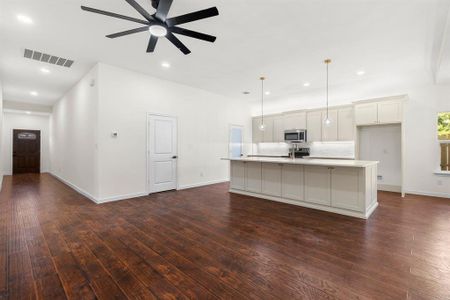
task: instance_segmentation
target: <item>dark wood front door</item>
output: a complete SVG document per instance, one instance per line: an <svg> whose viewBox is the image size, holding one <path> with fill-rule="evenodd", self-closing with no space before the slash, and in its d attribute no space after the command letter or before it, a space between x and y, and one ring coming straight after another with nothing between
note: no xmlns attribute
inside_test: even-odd
<svg viewBox="0 0 450 300"><path fill-rule="evenodd" d="M30 173L40 173L40 130L31 130L13 129L13 174Z"/></svg>

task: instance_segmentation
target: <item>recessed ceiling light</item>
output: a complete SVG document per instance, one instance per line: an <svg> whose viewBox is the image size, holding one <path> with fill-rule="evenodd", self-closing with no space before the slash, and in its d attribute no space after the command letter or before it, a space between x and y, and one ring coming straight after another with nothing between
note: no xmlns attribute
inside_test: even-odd
<svg viewBox="0 0 450 300"><path fill-rule="evenodd" d="M41 68L40 71L45 74L51 73L50 72L50 70L46 68Z"/></svg>
<svg viewBox="0 0 450 300"><path fill-rule="evenodd" d="M38 92L34 91L31 91L30 94L32 96L38 96Z"/></svg>
<svg viewBox="0 0 450 300"><path fill-rule="evenodd" d="M167 30L164 26L158 25L153 25L149 27L149 30L151 34L157 37L162 37L167 35Z"/></svg>
<svg viewBox="0 0 450 300"><path fill-rule="evenodd" d="M363 70L359 70L361 71L357 71L356 74L359 76L361 76L365 75L366 72Z"/></svg>
<svg viewBox="0 0 450 300"><path fill-rule="evenodd" d="M26 114L31 114L31 112L30 111L26 111Z"/></svg>
<svg viewBox="0 0 450 300"><path fill-rule="evenodd" d="M310 83L308 82L304 82L303 85L305 87L309 87L310 85Z"/></svg>
<svg viewBox="0 0 450 300"><path fill-rule="evenodd" d="M161 65L162 67L166 68L170 68L171 67L170 63L166 62L162 62Z"/></svg>
<svg viewBox="0 0 450 300"><path fill-rule="evenodd" d="M251 94L250 93L249 91L243 91L242 94L247 95Z"/></svg>
<svg viewBox="0 0 450 300"><path fill-rule="evenodd" d="M29 17L25 15L17 15L17 19L21 22L27 24L32 24L33 22L33 20Z"/></svg>
<svg viewBox="0 0 450 300"><path fill-rule="evenodd" d="M270 95L272 93L269 91L267 91L266 90L265 95Z"/></svg>

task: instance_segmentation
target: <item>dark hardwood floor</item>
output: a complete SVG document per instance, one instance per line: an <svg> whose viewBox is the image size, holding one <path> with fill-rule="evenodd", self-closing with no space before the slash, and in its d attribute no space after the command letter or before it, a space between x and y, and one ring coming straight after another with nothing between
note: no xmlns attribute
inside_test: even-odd
<svg viewBox="0 0 450 300"><path fill-rule="evenodd" d="M392 193L379 193L380 206L368 221L249 197L229 194L227 184L222 184L176 192L171 192L101 205L96 205L49 175L5 176L0 197L0 299L188 299L450 299L450 200L409 195L405 200Z"/></svg>

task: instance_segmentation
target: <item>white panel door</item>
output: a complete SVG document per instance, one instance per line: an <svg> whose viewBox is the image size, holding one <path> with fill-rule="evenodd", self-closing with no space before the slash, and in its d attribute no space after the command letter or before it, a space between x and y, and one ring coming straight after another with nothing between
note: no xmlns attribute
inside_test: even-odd
<svg viewBox="0 0 450 300"><path fill-rule="evenodd" d="M322 112L320 111L316 111L312 112L308 112L307 115L307 138L308 142L319 141L323 140L322 139Z"/></svg>
<svg viewBox="0 0 450 300"><path fill-rule="evenodd" d="M305 180L305 201L317 204L320 204L330 206L331 204L331 176L329 167L313 166L305 166L305 174L304 172Z"/></svg>
<svg viewBox="0 0 450 300"><path fill-rule="evenodd" d="M246 190L250 192L259 193L261 193L262 180L261 175L261 163L259 162L247 162L245 163L246 167Z"/></svg>
<svg viewBox="0 0 450 300"><path fill-rule="evenodd" d="M280 197L281 195L282 170L282 165L273 163L262 163L262 193L267 195Z"/></svg>
<svg viewBox="0 0 450 300"><path fill-rule="evenodd" d="M230 171L231 175L230 182L230 187L233 189L241 190L245 190L246 187L245 162L239 161L231 161L230 164L231 169Z"/></svg>
<svg viewBox="0 0 450 300"><path fill-rule="evenodd" d="M300 165L296 165L284 164L282 170L282 197L287 199L303 201L304 199L304 167Z"/></svg>
<svg viewBox="0 0 450 300"><path fill-rule="evenodd" d="M149 163L148 167L149 181L149 192L154 193L163 191L172 190L177 188L177 119L173 117L160 116L156 115L150 115L148 121L148 151Z"/></svg>
<svg viewBox="0 0 450 300"><path fill-rule="evenodd" d="M306 112L301 112L299 113L292 113L286 114L283 116L284 122L284 130L302 129L306 129L307 128L306 121Z"/></svg>
<svg viewBox="0 0 450 300"><path fill-rule="evenodd" d="M402 102L400 101L387 101L385 102L379 102L378 105L378 119L379 123L398 123L402 121Z"/></svg>
<svg viewBox="0 0 450 300"><path fill-rule="evenodd" d="M331 172L331 202L333 207L358 211L364 211L364 196L363 191L359 191L360 184L359 183L360 170L363 169L355 168L334 168Z"/></svg>
<svg viewBox="0 0 450 300"><path fill-rule="evenodd" d="M355 135L354 115L353 108L349 107L347 108L342 108L338 110L338 140L341 141L351 141L355 139L354 135Z"/></svg>
<svg viewBox="0 0 450 300"><path fill-rule="evenodd" d="M325 123L327 116L326 110L322 112L322 141L337 141L338 139L338 114L337 110L329 110L328 115L329 118L331 122L328 126Z"/></svg>
<svg viewBox="0 0 450 300"><path fill-rule="evenodd" d="M368 103L364 104L361 104L355 105L355 121L356 125L366 125L377 124L378 122L378 112L377 103Z"/></svg>

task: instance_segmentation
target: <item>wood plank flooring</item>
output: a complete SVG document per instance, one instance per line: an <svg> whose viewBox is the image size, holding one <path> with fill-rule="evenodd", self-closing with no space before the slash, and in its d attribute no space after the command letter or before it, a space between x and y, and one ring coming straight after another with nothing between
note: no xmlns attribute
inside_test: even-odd
<svg viewBox="0 0 450 300"><path fill-rule="evenodd" d="M5 176L0 197L0 299L450 299L450 200L410 195L404 199L393 193L379 193L379 207L368 221L229 193L227 183L181 191L165 193L100 205L96 205L48 174L33 175Z"/></svg>

